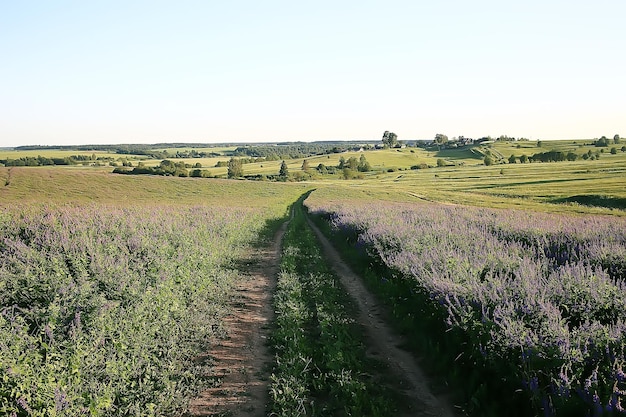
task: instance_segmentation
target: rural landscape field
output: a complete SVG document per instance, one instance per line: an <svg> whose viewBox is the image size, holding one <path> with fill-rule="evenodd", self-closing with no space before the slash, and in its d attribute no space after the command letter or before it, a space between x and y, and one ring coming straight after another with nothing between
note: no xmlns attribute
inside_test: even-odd
<svg viewBox="0 0 626 417"><path fill-rule="evenodd" d="M414 1L148 1L0 1L0 417L626 417L626 56L626 1Z"/></svg>
<svg viewBox="0 0 626 417"><path fill-rule="evenodd" d="M0 148L0 414L10 416L300 416L431 416L584 416L623 415L626 392L626 140L614 135L597 139L537 142L503 137L476 141L337 142L200 145L190 144Z"/></svg>

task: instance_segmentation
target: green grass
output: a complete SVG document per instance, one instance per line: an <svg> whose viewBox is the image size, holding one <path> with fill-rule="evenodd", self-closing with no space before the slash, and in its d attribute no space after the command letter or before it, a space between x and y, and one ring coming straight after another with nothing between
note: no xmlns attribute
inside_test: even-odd
<svg viewBox="0 0 626 417"><path fill-rule="evenodd" d="M206 387L219 385L219 378L208 378L211 362L198 359L211 350L216 338L224 338L230 330L223 320L231 311L235 289L244 271L237 270L250 248L271 222L273 210L246 207L168 206L155 200L151 205L126 207L84 203L57 207L15 204L0 209L0 274L0 367L4 376L0 380L0 415L31 416L119 415L130 416L182 415L189 400Z"/></svg>
<svg viewBox="0 0 626 417"><path fill-rule="evenodd" d="M623 202L626 197L626 153L621 151L622 143L614 145L620 150L613 156L609 148L596 148L590 140L571 140L567 141L544 141L539 148L536 142L496 142L485 145L444 150L413 148L373 150L306 157L310 167L307 185L265 183L253 185L248 183L201 179L182 179L110 175L110 168L79 167L29 168L0 169L0 186L8 181L9 185L0 188L0 197L6 200L44 201L64 199L82 201L150 202L156 199L169 203L192 202L199 203L214 198L228 200L229 196L256 204L257 199L293 186L300 192L312 186L319 188L331 187L332 193L345 196L352 189L362 190L365 196L381 195L385 198L415 201L423 199L441 202L505 208L517 208L544 211L625 215ZM590 150L594 153L604 151L597 160L579 160L574 162L483 165L481 155L488 151L505 162L510 155L520 156L553 150L583 154ZM343 180L340 175L320 175L315 169L319 163L329 166L338 166L340 158L359 157L364 154L374 171L361 174L361 179ZM244 175L278 175L281 161L266 161L243 165ZM227 167L214 168L216 161L226 161L228 156L182 160L193 165L198 162L213 176L226 177ZM301 167L304 159L286 160L290 174L302 173ZM207 151L227 151L233 148L206 148ZM447 166L436 167L438 159L443 159ZM410 169L423 164L433 167L426 169ZM159 164L159 160L148 160L146 164Z"/></svg>
<svg viewBox="0 0 626 417"><path fill-rule="evenodd" d="M112 175L110 167L0 167L0 211L7 212L21 205L33 210L49 206L128 207L162 207L209 206L223 212L233 207L258 209L258 219L265 222L267 231L272 231L287 212L287 207L307 190L318 189L309 197L326 201L379 200L416 202L425 200L451 204L581 214L626 215L626 153L610 154L611 144L597 160L551 163L483 165L480 155L467 148L436 151L409 148L366 151L364 155L375 170L356 180L343 180L336 176L316 176L305 183L285 183L149 176ZM365 413L357 409L370 400L363 395L362 370L337 373L324 359L343 356L334 340L336 317L350 311L349 305L329 306L321 304L324 299L341 300L325 292L313 296L312 289L326 291L327 284L335 282L322 267L314 239L302 229L302 221L297 216L287 240L286 261L282 277L287 293L286 309L305 321L292 323L284 339L295 340L297 349L285 363L287 368L310 374L304 382L298 380L298 372L275 377L276 400L281 401L291 395L297 407L282 415L297 415L298 410L312 410L311 401L315 400L315 410L338 410L339 404L349 404L354 414ZM512 154L517 156L556 150L581 154L602 151L587 141L543 142L542 147L537 147L535 142L496 143L484 148L506 160ZM281 160L243 165L245 174L278 174ZM360 157L360 151L307 158L312 170L320 163L330 166L338 165L340 158ZM60 151L29 151L31 155L0 152L0 158L32 156L62 157L80 154L90 155L94 152ZM356 403L349 403L340 389L342 383L358 394ZM221 158L189 159L187 163L213 165L218 160L228 160L226 156ZM421 164L435 166L438 158L444 159L450 166L415 170L409 168ZM287 160L289 172L300 172L303 159ZM320 360L321 375L310 372L312 359ZM226 168L206 168L214 175L226 176ZM95 152L99 156L125 157L120 155ZM326 340L331 351L320 345L320 340ZM299 294L304 297L295 302L290 296ZM352 349L354 341L340 342ZM337 330L342 334L351 334L346 330ZM623 144L615 145L619 150Z"/></svg>
<svg viewBox="0 0 626 417"><path fill-rule="evenodd" d="M437 152L414 148L399 149L370 150L362 152L346 152L337 154L319 155L304 158L292 159L286 161L290 172L301 171L302 163L306 158L312 171L320 164L327 166L338 166L340 158L348 159L355 156L358 160L363 153L375 171L385 171L389 169L408 169L413 166L423 164L435 166L438 158L447 158L447 156L440 156ZM243 166L245 175L274 175L278 174L282 160L268 161L246 164ZM225 176L228 170L224 167L214 167L218 161L227 161L230 157L217 157L213 158L181 159L175 161L184 161L190 164L201 163L206 170L210 172L212 176ZM449 156L448 163L452 164L461 162L466 163L476 163L480 162L468 152L462 154L452 152ZM147 160L145 165L157 165L161 160Z"/></svg>
<svg viewBox="0 0 626 417"><path fill-rule="evenodd" d="M626 154L619 153L615 155L605 154L598 160L551 163L507 164L488 166L481 165L448 167L414 170L406 170L389 173L374 173L362 180L335 180L316 183L318 190L328 199L343 198L367 199L371 198L400 201L416 201L425 200L449 203L501 208L514 208L553 212L588 213L618 215L626 215L625 207L621 204L626 196Z"/></svg>
<svg viewBox="0 0 626 417"><path fill-rule="evenodd" d="M230 158L227 153L233 151L237 148L233 146L229 147L219 146L221 147L195 148L186 147L176 148L163 148L155 149L155 151L166 151L171 155L176 155L177 152L188 152L194 150L197 152L204 152L221 154L221 156L214 156L202 158L167 158L175 162L183 162L192 166L198 163L200 163L204 169L209 168L215 169L216 164L221 161L228 161ZM142 161L146 166L158 166L163 159L154 159L150 158ZM210 170L213 175L226 175L226 169L217 168L217 171Z"/></svg>
<svg viewBox="0 0 626 417"><path fill-rule="evenodd" d="M132 176L112 174L109 169L86 169L78 167L16 167L14 168L0 168L0 196L2 205L11 204L52 203L56 204L94 202L110 204L209 205L220 207L238 206L259 207L271 207L279 200L286 207L311 186L303 184L289 183L275 183L211 179L152 176Z"/></svg>
<svg viewBox="0 0 626 417"><path fill-rule="evenodd" d="M307 159L312 168L316 167L319 163L329 166L337 166L341 157L347 160L351 157L359 159L362 153L371 165L374 171L385 171L389 169L409 169L413 166L424 164L432 166L436 165L439 158L445 159L450 158L449 163L477 163L476 159L472 157L469 153L463 150L447 151L429 151L418 148L406 148L402 149L392 149L370 150L363 152L349 152L311 157Z"/></svg>
<svg viewBox="0 0 626 417"><path fill-rule="evenodd" d="M285 237L281 268L274 302L277 318L272 337L272 343L276 353L276 363L270 386L271 406L271 415L288 417L308 415L321 416L335 415L358 416L387 416L396 415L394 396L388 389L383 388L379 377L372 376L372 368L380 366L366 358L360 330L352 317L356 314L352 303L347 298L336 277L324 261L318 243L303 214L300 200L295 206L295 213Z"/></svg>
<svg viewBox="0 0 626 417"><path fill-rule="evenodd" d="M228 161L231 157L223 156L218 157L194 158L165 158L177 163L179 162L183 162L186 164L194 166L195 164L200 163L202 166L202 168L214 168L217 163L221 161ZM147 159L141 162L146 166L158 166L164 159ZM218 171L222 171L226 172L224 167L224 169Z"/></svg>
<svg viewBox="0 0 626 417"><path fill-rule="evenodd" d="M50 158L62 158L69 157L73 155L83 155L90 156L94 154L98 157L107 157L116 159L145 159L147 163L157 163L161 161L149 159L144 155L122 154L96 150L92 151L80 150L56 149L42 149L24 150L4 149L0 148L0 160L9 159L17 159L25 157L35 157L40 156ZM227 152L236 150L235 146L227 147L223 146L213 147L193 148L189 147L173 148L155 148L154 151L161 151L165 150L174 156L177 152L182 152L194 150L198 152L217 153L226 155ZM191 157L190 160L196 160Z"/></svg>
<svg viewBox="0 0 626 417"><path fill-rule="evenodd" d="M42 356L39 342L47 342L45 331L15 333L1 316L2 343L13 347L14 355L0 355L3 369L24 369L22 373L13 374L0 390L0 408L9 414L16 409L15 400L26 401L37 415L53 415L55 408L54 392L66 395L73 407L67 415L77 415L83 404L96 416L114 409L121 415L179 415L192 393L208 384L219 384L219 380L201 378L206 372L190 360L201 352L190 348L210 349L210 343L205 339L214 329L218 337L228 331L222 322L238 279L248 271L235 270L250 247L270 236L287 213L290 205L307 189L307 185L298 184L148 176L126 176L113 174L107 169L72 167L0 168L0 225L11 233L3 233L3 278L0 282L4 299L15 293L25 299L22 305L38 307L33 322L43 329L50 315L67 313L68 296L84 314L80 343L60 336L50 356ZM88 323L87 312L128 287L137 304L113 302L112 307L126 310L109 310ZM9 268L15 256L8 247L12 236L29 255ZM88 337L99 332L115 344L105 346ZM51 301L49 311L39 308L40 300ZM170 310L181 311L185 319L171 318ZM48 238L49 248L44 252L39 241ZM57 321L67 327L73 322L64 318ZM108 257L104 265L96 262L101 256ZM71 360L79 372L69 372ZM187 324L187 319L195 322L199 330ZM52 359L59 351L64 360ZM184 340L175 339L185 329ZM182 354L187 361L174 361ZM4 307L16 304L9 299Z"/></svg>
<svg viewBox="0 0 626 417"><path fill-rule="evenodd" d="M594 145L592 139L581 140L567 140L541 141L541 146L537 146L537 141L507 142L502 142L498 141L486 146L480 146L483 148L488 148L496 151L502 154L506 158L513 154L518 157L522 155L532 156L534 154L552 150L566 153L573 152L580 156L590 150L594 153L597 151L600 152L604 149L604 154L609 154L611 147L617 147L619 150L626 142L622 141L618 144L611 143L608 147L601 148Z"/></svg>

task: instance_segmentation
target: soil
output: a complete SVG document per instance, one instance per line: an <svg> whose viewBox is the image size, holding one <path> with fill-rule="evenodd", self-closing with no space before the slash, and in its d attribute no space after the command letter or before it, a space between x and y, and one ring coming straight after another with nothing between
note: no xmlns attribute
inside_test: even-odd
<svg viewBox="0 0 626 417"><path fill-rule="evenodd" d="M218 342L208 355L218 365L213 368L212 376L221 379L218 387L204 391L190 403L189 416L207 416L260 417L267 415L269 373L273 359L267 343L274 314L271 297L274 292L279 268L281 243L287 226L286 222L276 234L271 245L258 251L255 262L248 266L249 274L239 285L233 311L226 321L229 338ZM385 309L367 290L358 276L350 269L330 243L313 223L308 221L322 245L326 259L340 278L343 285L357 304L359 311L358 321L363 327L369 355L387 365L386 371L397 383L406 399L406 404L402 404L399 416L437 417L452 417L459 415L446 397L434 395L429 385L429 379L424 373L413 355L399 347L405 345L403 338L395 333L385 321Z"/></svg>
<svg viewBox="0 0 626 417"><path fill-rule="evenodd" d="M273 359L267 342L274 315L272 300L279 268L281 245L287 226L287 221L279 230L268 247L258 249L252 256L253 261L245 267L249 274L241 279L233 305L233 311L225 320L225 326L228 332L228 339L216 341L216 345L209 353L209 359L218 365L212 369L210 377L219 378L220 384L216 387L205 390L191 401L188 414L195 417L206 416L257 417L267 416L266 407L269 400L268 390L269 374Z"/></svg>

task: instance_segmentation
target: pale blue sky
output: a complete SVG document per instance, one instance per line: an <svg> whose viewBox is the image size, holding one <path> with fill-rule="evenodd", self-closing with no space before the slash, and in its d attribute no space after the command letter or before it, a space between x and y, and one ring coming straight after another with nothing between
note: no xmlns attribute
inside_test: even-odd
<svg viewBox="0 0 626 417"><path fill-rule="evenodd" d="M0 146L66 144L380 139L384 130L396 131L400 139L432 138L436 133L473 137L506 135L536 139L589 138L626 133L626 0L565 1L543 0L513 1L238 1L0 1Z"/></svg>

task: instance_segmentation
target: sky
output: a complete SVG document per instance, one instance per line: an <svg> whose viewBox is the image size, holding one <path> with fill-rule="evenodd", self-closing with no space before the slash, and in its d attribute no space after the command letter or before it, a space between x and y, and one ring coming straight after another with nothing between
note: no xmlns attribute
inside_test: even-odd
<svg viewBox="0 0 626 417"><path fill-rule="evenodd" d="M380 139L385 130L394 131L400 140L431 139L438 133L454 136L476 137L505 135L533 139L575 139L626 134L626 0L431 1L350 1L183 1L22 1L0 0L0 146L191 142L201 143Z"/></svg>

